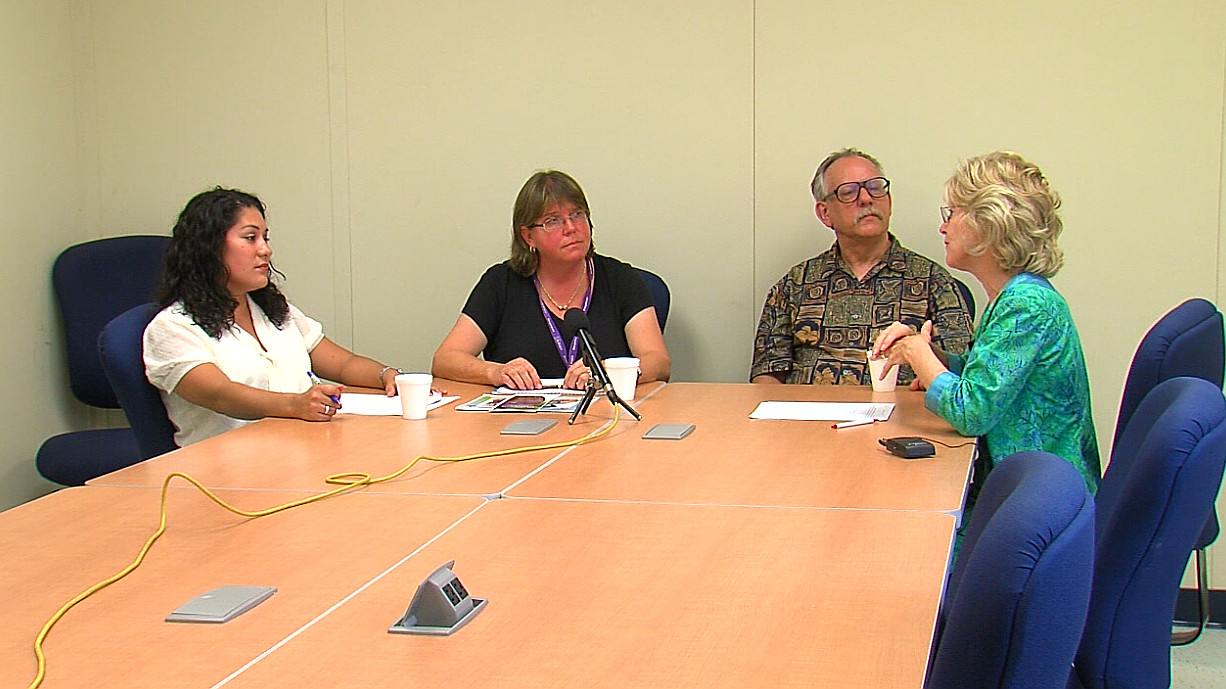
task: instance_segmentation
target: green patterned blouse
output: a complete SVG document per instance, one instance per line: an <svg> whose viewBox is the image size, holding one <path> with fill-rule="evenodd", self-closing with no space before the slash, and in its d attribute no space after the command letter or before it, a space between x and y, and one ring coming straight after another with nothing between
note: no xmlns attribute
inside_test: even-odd
<svg viewBox="0 0 1226 689"><path fill-rule="evenodd" d="M1028 272L1014 276L984 312L972 345L965 356L949 355L949 371L939 374L924 397L926 406L951 424L961 435L980 436L981 467L990 470L997 462L1016 452L1042 450L1066 459L1078 469L1092 494L1097 490L1101 476L1099 453L1093 424L1088 376L1081 345L1066 302L1046 279ZM987 475L977 475L975 483L979 485Z"/></svg>

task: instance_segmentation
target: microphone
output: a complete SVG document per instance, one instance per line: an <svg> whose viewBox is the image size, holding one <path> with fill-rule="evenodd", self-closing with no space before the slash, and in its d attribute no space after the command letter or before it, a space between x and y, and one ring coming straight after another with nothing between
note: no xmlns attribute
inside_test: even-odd
<svg viewBox="0 0 1226 689"><path fill-rule="evenodd" d="M580 329L586 330L590 329L590 321L586 313L581 308L569 308L563 315L563 324L566 329L566 337L574 337Z"/></svg>
<svg viewBox="0 0 1226 689"><path fill-rule="evenodd" d="M571 308L566 311L563 317L563 324L567 338L577 336L582 330L586 335L591 326L590 321L586 313L581 308Z"/></svg>
<svg viewBox="0 0 1226 689"><path fill-rule="evenodd" d="M637 420L641 420L641 415L631 406L617 395L605 368L601 357L590 334L591 323L586 313L578 308L568 309L564 315L563 326L567 333L567 337L578 337L584 360L591 374L589 385L579 406L575 408L569 421L572 426L579 414L585 413L595 395L597 389L603 389L610 403L623 407Z"/></svg>
<svg viewBox="0 0 1226 689"><path fill-rule="evenodd" d="M578 308L571 308L564 313L563 326L567 333L567 338L578 337L584 358L593 378L602 389L611 389L611 383L603 366L603 361L590 334L591 323L586 313Z"/></svg>

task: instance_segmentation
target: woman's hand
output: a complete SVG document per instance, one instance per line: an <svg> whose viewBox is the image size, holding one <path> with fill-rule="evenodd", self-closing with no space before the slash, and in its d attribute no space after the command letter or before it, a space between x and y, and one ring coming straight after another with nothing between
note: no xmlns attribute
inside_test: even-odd
<svg viewBox="0 0 1226 689"><path fill-rule="evenodd" d="M887 363L883 368L886 372L893 364L906 364L914 366L915 362L925 354L934 356L931 345L932 327L931 321L926 321L920 331L894 339L888 347L883 348ZM894 329L893 325L887 331Z"/></svg>
<svg viewBox="0 0 1226 689"><path fill-rule="evenodd" d="M896 321L879 334L871 350L871 357L880 359L884 352L889 349L898 340L905 337L916 334L915 328Z"/></svg>
<svg viewBox="0 0 1226 689"><path fill-rule="evenodd" d="M294 395L294 399L291 407L294 417L309 421L330 421L340 408L340 396L345 386L326 384L321 384L313 386L305 392Z"/></svg>
<svg viewBox="0 0 1226 689"><path fill-rule="evenodd" d="M528 360L520 357L511 360L497 368L491 382L495 386L503 386L513 389L525 390L542 388L541 383L536 370Z"/></svg>
<svg viewBox="0 0 1226 689"><path fill-rule="evenodd" d="M396 376L400 374L396 368L388 368L381 373L380 383L383 385L384 391L387 397L393 397L397 395L397 391Z"/></svg>
<svg viewBox="0 0 1226 689"><path fill-rule="evenodd" d="M184 375L174 392L191 403L237 419L252 420L268 417L295 418L313 421L328 421L340 407L339 399L346 386L330 384L315 385L301 393L274 392L231 381L215 364L207 363L196 366Z"/></svg>
<svg viewBox="0 0 1226 689"><path fill-rule="evenodd" d="M574 362L567 370L563 382L563 388L580 390L586 387L590 378L590 371L580 358Z"/></svg>
<svg viewBox="0 0 1226 689"><path fill-rule="evenodd" d="M883 369L888 371L891 366L905 364L911 367L916 376L911 385L912 390L927 388L936 377L948 369L931 344L931 339L933 328L931 321L926 321L918 333L899 338L885 351L886 361Z"/></svg>

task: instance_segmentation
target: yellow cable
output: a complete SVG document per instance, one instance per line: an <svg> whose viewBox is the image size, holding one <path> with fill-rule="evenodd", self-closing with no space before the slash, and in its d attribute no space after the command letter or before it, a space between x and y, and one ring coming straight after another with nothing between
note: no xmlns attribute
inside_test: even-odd
<svg viewBox="0 0 1226 689"><path fill-rule="evenodd" d="M42 645L54 625L72 608L92 595L127 576L140 565L154 544L165 532L167 520L166 504L170 482L177 477L186 480L219 506L237 515L250 518L259 518L329 498L365 486L394 480L408 471L420 460L443 462L461 462L545 450L579 446L608 434L617 424L620 418L620 409L614 404L615 415L611 423L576 440L478 453L459 457L439 457L419 455L402 468L391 474L376 479L363 472L347 472L328 476L324 481L338 487L326 492L266 509L255 511L242 510L227 503L193 477L180 472L173 472L165 478L161 487L158 528L147 540L134 561L117 573L93 585L63 605L44 625L35 640L34 647L38 667L36 676L28 689L38 689L46 675L46 660Z"/></svg>

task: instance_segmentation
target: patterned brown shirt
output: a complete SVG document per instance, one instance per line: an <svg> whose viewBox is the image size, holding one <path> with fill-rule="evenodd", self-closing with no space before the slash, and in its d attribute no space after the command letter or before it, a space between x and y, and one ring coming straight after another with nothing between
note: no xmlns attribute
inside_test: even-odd
<svg viewBox="0 0 1226 689"><path fill-rule="evenodd" d="M841 257L837 242L827 251L792 268L768 291L756 335L750 378L769 373L786 373L785 383L870 385L866 354L878 334L896 320L919 328L926 319L934 321L934 344L945 351L964 353L971 339L971 319L956 282L944 268L924 257L902 247L892 234L887 255L859 281ZM899 383L908 383L915 375L905 366L899 374Z"/></svg>

